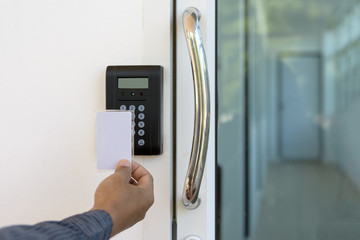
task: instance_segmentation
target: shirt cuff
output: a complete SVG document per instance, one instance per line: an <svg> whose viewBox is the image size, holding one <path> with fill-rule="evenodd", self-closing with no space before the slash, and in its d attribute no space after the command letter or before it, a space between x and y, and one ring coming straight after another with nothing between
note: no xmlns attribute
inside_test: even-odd
<svg viewBox="0 0 360 240"><path fill-rule="evenodd" d="M66 225L71 225L78 229L90 239L109 239L112 230L113 224L112 220L110 216L106 211L102 210L94 210L87 212L70 217L63 220L60 222Z"/></svg>

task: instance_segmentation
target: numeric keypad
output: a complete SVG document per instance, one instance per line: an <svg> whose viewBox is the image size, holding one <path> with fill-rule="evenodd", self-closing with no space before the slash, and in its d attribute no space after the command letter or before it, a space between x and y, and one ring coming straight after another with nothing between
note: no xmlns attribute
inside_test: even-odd
<svg viewBox="0 0 360 240"><path fill-rule="evenodd" d="M145 126L145 118L146 116L144 110L145 112L145 106L144 104L140 104L137 106L133 104L129 105L122 104L120 107L120 110L132 110L133 112L133 119L135 124L135 128L133 133L136 138L135 139L135 143L137 143L137 145L141 147L145 145L145 143L146 133L144 128Z"/></svg>

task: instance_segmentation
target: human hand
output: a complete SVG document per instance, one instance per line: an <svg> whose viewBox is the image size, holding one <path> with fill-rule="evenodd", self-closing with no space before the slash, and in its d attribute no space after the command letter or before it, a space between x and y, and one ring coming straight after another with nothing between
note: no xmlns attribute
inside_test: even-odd
<svg viewBox="0 0 360 240"><path fill-rule="evenodd" d="M122 160L118 162L115 172L100 183L95 193L94 207L90 210L104 210L110 214L113 222L113 226L111 234L111 237L128 228L144 218L147 211L150 208L154 201L153 186L153 178L147 170L135 161L132 161L132 172L130 166L130 162L127 160ZM139 183L135 185L130 183L131 175Z"/></svg>

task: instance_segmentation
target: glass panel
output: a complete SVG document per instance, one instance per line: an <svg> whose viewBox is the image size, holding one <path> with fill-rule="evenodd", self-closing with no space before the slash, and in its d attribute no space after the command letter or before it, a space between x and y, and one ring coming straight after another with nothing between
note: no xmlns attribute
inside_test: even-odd
<svg viewBox="0 0 360 240"><path fill-rule="evenodd" d="M336 0L218 0L218 134L219 196L219 239L288 240L318 239L323 240L360 239L360 125L360 16L360 2L355 0L340 1Z"/></svg>
<svg viewBox="0 0 360 240"><path fill-rule="evenodd" d="M218 102L218 137L217 141L218 157L218 171L219 183L218 192L220 195L218 206L219 213L218 218L218 236L221 239L236 239L243 234L245 228L244 223L245 202L244 195L245 188L244 181L244 168L243 159L245 146L244 143L245 89L245 66L244 61L245 45L244 2L236 0L222 0L218 2L218 50L217 54L218 64L217 72Z"/></svg>

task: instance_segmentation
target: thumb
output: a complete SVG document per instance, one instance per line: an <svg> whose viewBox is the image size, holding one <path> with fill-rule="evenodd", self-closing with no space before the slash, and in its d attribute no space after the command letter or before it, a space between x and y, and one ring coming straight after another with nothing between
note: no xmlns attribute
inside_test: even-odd
<svg viewBox="0 0 360 240"><path fill-rule="evenodd" d="M120 175L121 175L123 181L125 182L129 182L131 178L131 172L130 161L125 159L123 159L118 162L115 170L115 174Z"/></svg>

